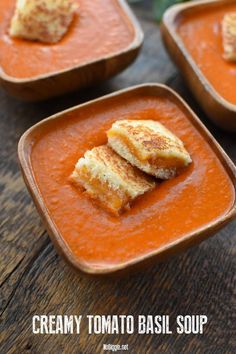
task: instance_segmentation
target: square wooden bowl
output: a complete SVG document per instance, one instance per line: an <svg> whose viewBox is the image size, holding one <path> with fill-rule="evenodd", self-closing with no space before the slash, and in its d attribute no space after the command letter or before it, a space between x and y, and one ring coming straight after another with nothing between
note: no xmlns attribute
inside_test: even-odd
<svg viewBox="0 0 236 354"><path fill-rule="evenodd" d="M235 3L235 0L204 0L202 1L195 1L187 3L175 5L169 8L164 14L161 27L162 37L168 52L175 63L180 70L190 89L205 112L218 126L228 131L236 131L236 105L231 103L225 99L217 92L204 75L188 51L177 31L179 22L184 15L188 15L199 10L210 11L220 6Z"/></svg>
<svg viewBox="0 0 236 354"><path fill-rule="evenodd" d="M143 99L143 97L151 97L155 100L162 98L169 100L181 110L186 117L186 125L190 124L194 129L211 148L224 168L229 179L232 183L234 194L236 189L236 170L233 163L206 128L179 95L169 88L163 85L153 84L147 84L126 89L63 111L38 123L23 134L20 140L18 148L19 159L23 175L25 182L48 232L59 253L72 265L77 269L89 274L102 275L127 271L132 268L141 267L146 264L158 262L169 256L184 250L191 246L200 242L207 238L221 228L236 216L236 202L235 197L232 207L222 215L203 226L193 230L194 231L168 242L162 246L142 256L135 257L128 261L116 264L90 265L82 261L74 255L54 222L53 218L45 204L44 198L39 189L32 166L32 148L36 140L40 137L42 132L49 127L57 129L59 121L64 124L70 124L70 119L76 119L76 122L84 119L84 114L94 115L97 110L100 124L98 129L105 129L100 127L103 112L109 104L113 107L117 104L120 105L123 99L132 99L132 103L137 99ZM75 137L79 144L81 133L75 133L78 134L78 139ZM93 222L88 220L88 224L93 225ZM112 113L108 113L113 117L114 113L112 108ZM96 129L91 131L96 135Z"/></svg>
<svg viewBox="0 0 236 354"><path fill-rule="evenodd" d="M30 78L23 79L19 78L15 78L6 74L4 70L0 70L0 84L12 95L24 100L31 101L38 101L61 95L75 90L80 89L105 80L120 72L133 62L137 56L143 42L143 32L136 18L125 0L117 0L117 4L120 8L121 13L127 20L134 33L133 41L125 48L102 57L102 58L92 60L80 65L76 65L67 69L57 71L53 73L45 74Z"/></svg>

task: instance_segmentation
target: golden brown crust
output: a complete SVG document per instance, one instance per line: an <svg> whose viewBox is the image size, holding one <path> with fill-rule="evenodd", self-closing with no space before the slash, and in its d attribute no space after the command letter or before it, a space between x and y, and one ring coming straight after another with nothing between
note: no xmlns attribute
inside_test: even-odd
<svg viewBox="0 0 236 354"><path fill-rule="evenodd" d="M134 126L127 121L122 123L119 125L127 130L128 136L134 136L136 141L137 142L141 144L145 150L149 151L158 150L165 150L174 147L179 150L179 146L173 142L170 138L154 131L148 127L139 125L138 127Z"/></svg>
<svg viewBox="0 0 236 354"><path fill-rule="evenodd" d="M155 183L151 177L138 170L137 168L132 166L109 147L107 145L103 145L86 152L83 158L79 159L71 178L72 183L82 186L89 197L97 202L97 204L116 215L117 215L130 208L130 205L137 197L154 188Z"/></svg>
<svg viewBox="0 0 236 354"><path fill-rule="evenodd" d="M179 138L157 121L151 120L122 120L113 123L112 128L107 132L108 138L108 143L117 153L128 161L133 165L145 172L158 178L165 179L171 178L178 174L182 168L191 163L191 157L185 148L183 143Z"/></svg>
<svg viewBox="0 0 236 354"><path fill-rule="evenodd" d="M69 26L72 21L76 8L74 0L58 0L53 3L49 2L46 0L25 0L25 2L20 6L18 2L17 4L14 16L12 20L10 31L10 35L14 37L19 37L27 39L36 40L47 43L55 43L59 41L68 29Z"/></svg>
<svg viewBox="0 0 236 354"><path fill-rule="evenodd" d="M236 61L236 12L231 12L233 13L228 13L224 16L222 25L223 37L224 57L226 60L231 61Z"/></svg>
<svg viewBox="0 0 236 354"><path fill-rule="evenodd" d="M122 179L127 180L131 183L137 184L137 187L141 189L144 187L147 187L147 183L152 183L150 177L145 174L137 168L132 166L124 159L120 156L112 149L108 145L103 145L93 149L94 155L98 161L102 162L106 166L111 169L115 174L119 175Z"/></svg>

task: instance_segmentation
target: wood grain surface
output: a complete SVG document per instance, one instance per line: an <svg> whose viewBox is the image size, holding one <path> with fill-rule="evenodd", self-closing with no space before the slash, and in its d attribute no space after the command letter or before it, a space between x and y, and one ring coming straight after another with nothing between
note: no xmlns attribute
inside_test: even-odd
<svg viewBox="0 0 236 354"><path fill-rule="evenodd" d="M1 344L0 353L103 353L103 344L129 344L129 353L217 353L236 353L236 296L235 292L236 278L236 222L232 222L214 237L191 249L187 252L140 273L124 278L102 280L84 277L74 272L56 253L42 224L20 174L17 158L17 143L22 133L29 127L43 118L73 105L137 83L152 82L160 82L168 84L182 95L201 118L232 159L236 163L236 136L222 132L211 123L206 118L190 94L178 72L169 59L162 45L158 26L152 19L149 0L132 6L140 20L145 33L145 42L141 54L135 63L120 75L106 83L84 92L78 92L61 98L39 103L22 103L10 97L1 89L0 94L0 192L1 219L0 223L1 245L0 262L1 266L0 279ZM111 335L88 335L85 327L80 335L33 335L31 325L33 314L68 314L72 315L103 314L130 314L136 317L140 314L169 314L172 320L179 314L207 314L209 322L203 335Z"/></svg>

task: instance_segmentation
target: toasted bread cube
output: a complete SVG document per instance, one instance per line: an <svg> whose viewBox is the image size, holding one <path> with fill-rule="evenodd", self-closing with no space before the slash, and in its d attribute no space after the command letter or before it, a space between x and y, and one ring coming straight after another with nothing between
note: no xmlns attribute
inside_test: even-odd
<svg viewBox="0 0 236 354"><path fill-rule="evenodd" d="M55 43L59 41L67 31L72 21L76 6L74 0L17 0L15 12L11 22L11 24L9 32L10 36L22 38L30 40L36 40L48 43Z"/></svg>
<svg viewBox="0 0 236 354"><path fill-rule="evenodd" d="M154 188L155 183L151 178L132 166L109 147L105 145L102 146L96 147L91 150L87 151L83 157L79 159L72 174L71 178L74 184L81 186L85 189L87 194L105 209L118 216L123 211L130 208L130 204L135 198Z"/></svg>
<svg viewBox="0 0 236 354"><path fill-rule="evenodd" d="M187 166L192 161L190 156L184 147L183 142L161 124L152 120L121 120L115 122L107 133L108 137L108 145L121 156L129 162L143 171L160 179L169 179L177 175L183 167Z"/></svg>
<svg viewBox="0 0 236 354"><path fill-rule="evenodd" d="M224 16L222 24L223 43L224 53L224 57L226 60L236 62L236 12L231 12L233 13L228 13Z"/></svg>

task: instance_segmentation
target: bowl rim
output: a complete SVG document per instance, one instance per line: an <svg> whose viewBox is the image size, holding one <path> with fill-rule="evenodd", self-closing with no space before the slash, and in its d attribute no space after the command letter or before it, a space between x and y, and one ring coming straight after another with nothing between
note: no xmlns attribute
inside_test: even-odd
<svg viewBox="0 0 236 354"><path fill-rule="evenodd" d="M208 80L200 69L195 61L192 57L187 48L184 44L181 38L176 29L176 22L177 18L181 16L187 10L189 10L204 7L205 5L210 7L219 6L226 4L231 4L235 3L235 0L200 0L187 3L177 4L170 7L166 10L163 16L162 22L170 34L178 48L178 49L182 54L184 58L189 64L191 68L196 74L201 84L205 89L208 93L217 103L225 108L232 113L236 114L236 104L232 103L220 95L214 87Z"/></svg>
<svg viewBox="0 0 236 354"><path fill-rule="evenodd" d="M105 61L111 60L117 57L121 56L141 47L144 39L144 34L140 24L127 2L124 0L116 0L119 7L120 5L121 10L126 16L132 26L134 33L133 40L124 48L111 54L105 55L98 59L88 60L80 64L52 72L33 76L28 78L19 78L9 75L5 72L0 65L0 78L6 82L15 84L19 84L34 83L46 79L54 78L78 69L82 70L90 65L99 64Z"/></svg>
<svg viewBox="0 0 236 354"><path fill-rule="evenodd" d="M147 83L120 90L112 93L70 108L57 113L37 123L27 130L21 137L18 144L18 156L22 173L27 187L32 197L40 215L45 225L51 239L58 252L76 269L88 274L97 275L106 275L115 273L153 258L159 256L172 249L193 239L197 240L202 235L211 231L218 229L236 217L236 168L234 164L222 148L204 125L188 105L175 91L163 84ZM231 180L234 187L235 198L232 207L223 215L204 226L197 229L190 233L150 252L144 255L136 257L130 260L114 265L107 265L102 266L94 264L90 264L84 261L78 260L69 248L56 226L44 202L43 197L38 187L34 174L30 159L30 151L29 150L32 146L31 134L35 132L36 130L50 121L60 119L66 114L84 107L93 105L99 102L109 100L115 97L131 93L142 92L147 89L157 90L159 95L161 91L165 95L171 96L175 101L179 103L186 113L188 113L188 117L194 126L209 143L216 154Z"/></svg>

